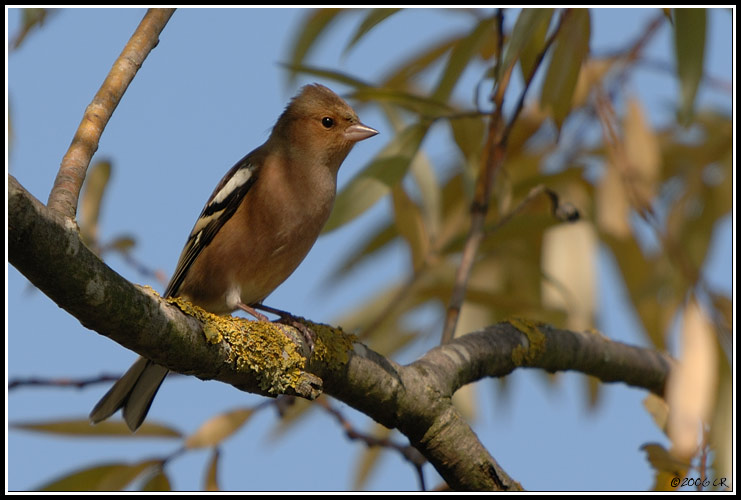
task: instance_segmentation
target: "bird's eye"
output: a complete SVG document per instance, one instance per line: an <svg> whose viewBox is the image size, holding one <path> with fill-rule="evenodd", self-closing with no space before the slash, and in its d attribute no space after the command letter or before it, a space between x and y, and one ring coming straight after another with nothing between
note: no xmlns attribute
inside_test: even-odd
<svg viewBox="0 0 741 500"><path fill-rule="evenodd" d="M333 127L335 123L333 119L330 117L325 117L323 118L322 119L322 125L327 129L329 129Z"/></svg>

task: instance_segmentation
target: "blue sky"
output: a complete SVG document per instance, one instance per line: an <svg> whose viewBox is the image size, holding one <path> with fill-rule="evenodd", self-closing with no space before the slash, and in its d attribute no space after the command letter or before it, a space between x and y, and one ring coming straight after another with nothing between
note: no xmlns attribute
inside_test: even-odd
<svg viewBox="0 0 741 500"><path fill-rule="evenodd" d="M292 32L307 12L297 9L180 9L175 13L117 109L102 138L96 158L112 158L115 167L101 217L102 240L129 233L137 238L135 257L169 276L198 213L218 180L238 159L265 140L273 123L299 85L317 80L304 77L291 86L278 62L287 61ZM646 393L617 384L606 385L597 409L587 409L584 376L562 373L552 385L538 372L521 370L510 377L505 398L489 379L475 385L479 408L474 424L477 433L503 467L529 490L644 490L652 485L652 473L639 447L646 442L667 442L641 406ZM12 116L13 141L7 169L34 195L45 203L60 162L85 109L143 15L144 9L75 9L59 12L7 59L7 87ZM262 411L222 448L220 479L223 489L256 490L348 490L364 444L349 441L330 415L315 410L283 438L270 438L278 419L273 411ZM122 373L137 355L86 329L29 284L11 265L7 265L6 371L9 379L32 376L86 378L105 373ZM364 266L349 280L327 286L323 277L374 223L391 213L385 199L353 223L321 238L293 276L270 296L268 304L326 323L406 272L406 252L400 245ZM25 491L72 470L108 461L142 459L172 452L178 443L161 440L67 439L13 430L7 434L6 488ZM361 16L350 16L312 52L311 63L340 70L372 82L392 61L437 37L467 27L465 15L433 9L415 9L392 18L343 57L343 49ZM219 383L178 376L164 383L148 418L166 421L188 434L216 413L264 400ZM8 422L84 417L106 389L97 384L82 390L29 388L14 391L5 399ZM600 329L615 340L645 345L609 257L600 255ZM596 9L593 16L592 52L626 46L656 12L643 9ZM653 123L666 120L678 92L672 76L642 69L627 85L647 103ZM709 17L706 71L725 81L731 82L731 14L715 11ZM356 146L340 170L340 186L353 177L393 134L373 106L358 107L361 120L382 133ZM411 467L389 451L367 486L377 490L416 490L418 481ZM710 283L723 292L731 294L731 219L718 228L712 262L705 271ZM188 452L167 466L175 489L201 489L208 452ZM650 55L673 66L671 31L665 25L648 48ZM106 262L129 280L162 288L143 277L113 254ZM438 331L407 349L396 361L410 362L435 344ZM338 402L337 406L361 429L371 429L371 420ZM697 99L704 104L731 106L729 95L721 102L703 87ZM19 12L6 9L7 32L17 33ZM451 155L428 139L424 145L432 155ZM430 465L424 467L428 486L440 481ZM469 74L457 89L470 89L480 75ZM349 90L331 82L323 82L341 93Z"/></svg>

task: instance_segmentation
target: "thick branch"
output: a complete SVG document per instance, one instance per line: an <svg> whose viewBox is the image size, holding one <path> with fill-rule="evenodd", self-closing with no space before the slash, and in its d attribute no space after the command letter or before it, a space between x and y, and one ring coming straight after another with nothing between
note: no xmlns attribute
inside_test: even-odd
<svg viewBox="0 0 741 500"><path fill-rule="evenodd" d="M612 341L598 333L569 331L524 321L512 321L491 326L481 331L464 335L432 350L408 366L400 366L359 345L342 371L333 371L324 366L313 366L309 369L323 379L326 393L334 396L390 428L398 428L433 465L454 490L518 490L522 487L505 473L451 403L452 394L462 386L487 377L499 377L507 375L519 367L541 368L549 372L572 370L594 376L605 382L621 382L662 395L673 361L667 356L650 349L640 348Z"/></svg>
<svg viewBox="0 0 741 500"><path fill-rule="evenodd" d="M558 329L549 325L532 323L525 321L511 321L490 326L481 331L470 333L456 340L449 346L441 346L430 351L412 365L423 367L425 371L434 372L448 393L452 394L464 385L477 381L484 377L503 377L520 367L537 368L550 372L571 370L593 376L604 382L621 382L634 387L645 389L663 397L667 378L674 361L668 356L652 349L636 347L611 340L596 332L580 332Z"/></svg>
<svg viewBox="0 0 741 500"><path fill-rule="evenodd" d="M267 395L270 388L265 388L265 377L258 379L254 373L240 366L239 360L234 360L235 347L224 341L208 343L201 323L163 300L152 290L132 284L103 263L81 240L72 221L47 208L26 191L13 176L8 175L8 250L9 262L56 303L80 321L83 325L152 360L180 373L191 374L203 379L216 379L230 384L242 390ZM320 382L308 373L300 385L282 392L307 397L319 395L311 384ZM284 331L283 325L275 325Z"/></svg>
<svg viewBox="0 0 741 500"><path fill-rule="evenodd" d="M85 176L86 171L94 154L97 150L99 141L104 129L126 90L151 50L158 44L159 36L175 9L150 9L114 64L102 85L87 108L70 146L63 159L48 200L48 207L74 220L77 209L79 195Z"/></svg>
<svg viewBox="0 0 741 500"><path fill-rule="evenodd" d="M548 371L577 370L607 381L621 381L662 395L672 360L656 352L613 342L599 334L567 331L525 321L511 321L463 336L432 350L409 366L401 366L341 334L319 331L319 341L302 384L287 388L283 393L315 398L318 391L313 382L323 382L325 391L390 428L398 428L437 470L454 490L517 490L522 488L497 463L450 401L453 394L461 386L488 376L505 376L518 367L537 367ZM222 381L249 392L267 394L256 375L230 359L237 344L205 341L203 325L156 296L155 292L133 285L109 268L82 243L72 221L42 206L10 175L8 179L8 260L49 297L88 327L174 371ZM243 345L257 334L247 331L238 333Z"/></svg>

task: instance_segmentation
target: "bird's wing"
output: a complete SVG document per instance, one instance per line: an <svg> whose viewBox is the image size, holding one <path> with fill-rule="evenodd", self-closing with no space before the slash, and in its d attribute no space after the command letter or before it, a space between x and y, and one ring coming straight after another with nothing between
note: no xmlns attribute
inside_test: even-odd
<svg viewBox="0 0 741 500"><path fill-rule="evenodd" d="M168 297L176 295L190 267L198 256L212 240L217 233L234 214L247 193L257 179L259 167L250 159L254 158L254 152L247 155L234 165L221 180L211 195L190 234L181 254L175 271L166 289L164 297Z"/></svg>

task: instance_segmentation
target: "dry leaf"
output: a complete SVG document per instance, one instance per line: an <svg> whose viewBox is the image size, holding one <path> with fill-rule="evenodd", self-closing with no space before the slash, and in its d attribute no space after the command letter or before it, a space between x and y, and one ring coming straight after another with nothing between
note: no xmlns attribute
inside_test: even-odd
<svg viewBox="0 0 741 500"><path fill-rule="evenodd" d="M714 403L717 381L717 348L712 326L694 298L688 302L685 309L681 329L681 352L677 366L670 374L667 384L667 399L670 409L667 427L669 436L673 444L672 452L679 457L688 458L694 454L700 441L702 426L709 421Z"/></svg>
<svg viewBox="0 0 741 500"><path fill-rule="evenodd" d="M542 267L545 277L542 282L543 305L548 308L559 308L568 311L568 328L576 330L584 330L591 327L596 298L595 275L596 236L592 225L586 222L580 222L575 224L561 225L550 228L544 233L542 251Z"/></svg>

